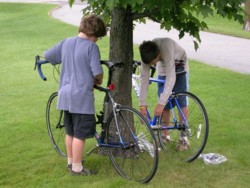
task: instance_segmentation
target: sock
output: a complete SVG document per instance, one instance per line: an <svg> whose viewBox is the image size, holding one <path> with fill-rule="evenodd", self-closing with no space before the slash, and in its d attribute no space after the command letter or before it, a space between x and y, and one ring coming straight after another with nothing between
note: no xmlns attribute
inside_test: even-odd
<svg viewBox="0 0 250 188"><path fill-rule="evenodd" d="M183 139L186 144L189 145L188 137L186 136L184 136Z"/></svg>
<svg viewBox="0 0 250 188"><path fill-rule="evenodd" d="M71 165L73 160L72 158L67 158L68 164L69 165Z"/></svg>
<svg viewBox="0 0 250 188"><path fill-rule="evenodd" d="M188 137L186 136L180 136L179 139L180 140L182 144L186 144L189 145Z"/></svg>
<svg viewBox="0 0 250 188"><path fill-rule="evenodd" d="M72 163L72 171L77 172L83 171L82 170L83 168L82 163Z"/></svg>
<svg viewBox="0 0 250 188"><path fill-rule="evenodd" d="M166 135L166 139L168 140L172 140L170 138L170 135Z"/></svg>

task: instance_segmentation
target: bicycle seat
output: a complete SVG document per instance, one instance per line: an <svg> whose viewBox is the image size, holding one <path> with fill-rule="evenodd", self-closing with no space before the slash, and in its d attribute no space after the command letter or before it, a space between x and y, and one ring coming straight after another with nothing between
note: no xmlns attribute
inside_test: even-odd
<svg viewBox="0 0 250 188"><path fill-rule="evenodd" d="M107 61L101 60L100 63L106 65L108 69L112 71L117 68L124 67L124 63L122 62L117 62Z"/></svg>

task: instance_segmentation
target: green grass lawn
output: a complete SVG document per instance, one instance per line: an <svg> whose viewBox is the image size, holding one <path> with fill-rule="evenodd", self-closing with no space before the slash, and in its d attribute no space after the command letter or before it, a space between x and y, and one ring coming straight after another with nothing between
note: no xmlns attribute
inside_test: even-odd
<svg viewBox="0 0 250 188"><path fill-rule="evenodd" d="M133 182L126 181L117 174L108 158L94 154L86 158L86 165L99 171L98 176L82 177L72 177L66 170L66 159L59 157L53 149L46 129L45 112L46 103L49 95L57 89L57 84L53 78L52 69L50 65L42 67L48 79L47 83L42 81L34 69L34 56L38 54L42 55L43 51L64 38L77 34L77 27L62 23L48 16L48 13L55 5L29 4L14 4L0 3L0 111L1 122L0 127L0 187L71 187L111 188L122 187L193 187L197 188L206 187L223 187L227 188L246 187L250 184L249 175L250 177L249 138L250 134L247 128L250 124L249 111L250 75L245 75L222 69L213 67L194 61L190 62L191 75L190 80L191 91L197 94L207 108L210 124L210 134L204 153L212 152L221 154L227 157L228 161L222 164L214 166L206 165L202 160L198 159L191 163L180 162L161 152L158 170L152 181L148 185L143 185ZM106 37L98 42L103 59L108 59L108 38ZM150 96L153 106L155 102L153 98L155 88L151 85ZM92 140L85 146L90 150ZM98 92L96 98L100 98ZM136 55L138 59L138 51Z"/></svg>
<svg viewBox="0 0 250 188"><path fill-rule="evenodd" d="M243 25L238 22L231 19L232 20L229 20L218 15L214 15L213 17L209 16L209 17L203 19L203 21L207 23L208 27L207 31L215 33L218 33L238 37L250 39L250 32L248 31L243 30Z"/></svg>

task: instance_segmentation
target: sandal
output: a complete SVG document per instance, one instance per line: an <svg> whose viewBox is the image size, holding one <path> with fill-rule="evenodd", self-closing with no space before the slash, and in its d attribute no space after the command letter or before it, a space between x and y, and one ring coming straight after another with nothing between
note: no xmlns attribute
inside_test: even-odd
<svg viewBox="0 0 250 188"><path fill-rule="evenodd" d="M176 148L176 151L185 151L189 149L189 144L186 142L182 140L180 140Z"/></svg>
<svg viewBox="0 0 250 188"><path fill-rule="evenodd" d="M72 164L67 164L67 168L70 172L72 169ZM84 164L84 160L82 160L82 166Z"/></svg>
<svg viewBox="0 0 250 188"><path fill-rule="evenodd" d="M90 170L86 168L83 168L82 171L78 172L75 172L71 170L71 174L74 176L79 175L85 176L94 175L98 173L95 171Z"/></svg>
<svg viewBox="0 0 250 188"><path fill-rule="evenodd" d="M172 142L172 141L170 137L171 136L162 135L161 140L162 138L163 143L166 143L164 144L168 143Z"/></svg>

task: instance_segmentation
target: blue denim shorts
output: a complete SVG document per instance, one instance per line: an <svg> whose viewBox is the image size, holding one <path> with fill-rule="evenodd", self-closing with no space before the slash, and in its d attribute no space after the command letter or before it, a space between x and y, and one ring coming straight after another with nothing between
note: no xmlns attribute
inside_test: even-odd
<svg viewBox="0 0 250 188"><path fill-rule="evenodd" d="M182 73L184 74L180 74L176 75L176 81L174 87L172 91L173 92L178 93L176 92L188 91L188 73ZM187 106L187 102L186 97L181 97L177 99L180 106L182 108ZM164 93L164 83L158 83L158 98L163 91ZM167 82L166 76L158 76L158 79L166 80ZM170 106L168 102L164 109L169 110L170 108ZM175 106L174 102L173 104L172 103L173 107Z"/></svg>
<svg viewBox="0 0 250 188"><path fill-rule="evenodd" d="M64 122L66 134L68 135L82 140L85 139L94 137L94 136L96 132L96 122L95 115L93 114L81 114L69 113L68 111L64 111Z"/></svg>

